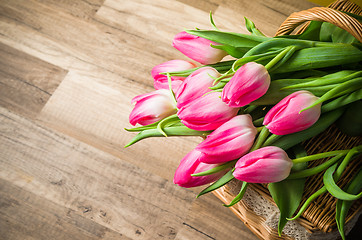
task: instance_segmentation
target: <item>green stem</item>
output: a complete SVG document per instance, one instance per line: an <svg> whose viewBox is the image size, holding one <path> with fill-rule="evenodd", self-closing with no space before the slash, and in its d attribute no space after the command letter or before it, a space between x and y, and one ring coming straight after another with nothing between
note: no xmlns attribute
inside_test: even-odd
<svg viewBox="0 0 362 240"><path fill-rule="evenodd" d="M243 197L244 193L245 194L247 187L249 183L245 182L243 182L242 185L241 190L240 188L239 194L227 205L228 204L224 204L225 207L230 207L234 205L240 201Z"/></svg>
<svg viewBox="0 0 362 240"><path fill-rule="evenodd" d="M172 89L172 82L171 77L169 73L167 73L167 75L169 90L170 92L175 105L176 107L177 101L175 95L175 94Z"/></svg>
<svg viewBox="0 0 362 240"><path fill-rule="evenodd" d="M352 160L354 155L362 152L362 145L360 145L355 147L350 150L349 151L344 159L337 169L335 173L336 179L336 181L340 178L343 172L347 166L350 161Z"/></svg>
<svg viewBox="0 0 362 240"><path fill-rule="evenodd" d="M248 114L255 110L258 106L256 105L249 105L244 111L245 114Z"/></svg>
<svg viewBox="0 0 362 240"><path fill-rule="evenodd" d="M260 133L264 128L264 126L260 126L262 127L258 127L256 128L258 133Z"/></svg>
<svg viewBox="0 0 362 240"><path fill-rule="evenodd" d="M303 79L303 81L299 83L294 84L290 84L282 88L282 90L287 89L303 88L308 87L313 87L328 86L334 84L340 84L348 81L358 77L362 76L362 71L357 71L343 70L338 72L326 75L322 77Z"/></svg>
<svg viewBox="0 0 362 240"><path fill-rule="evenodd" d="M276 64L291 50L293 46L289 46L291 47L287 47L281 52L277 55L267 64L265 66L266 69L269 70Z"/></svg>
<svg viewBox="0 0 362 240"><path fill-rule="evenodd" d="M253 121L253 125L255 126L259 126L263 124L264 118L264 117L257 119Z"/></svg>
<svg viewBox="0 0 362 240"><path fill-rule="evenodd" d="M209 132L211 131L198 131L190 129L185 126L179 126L175 127L167 127L163 129L167 136L206 136L211 133ZM136 135L125 147L125 148L130 146L143 139L151 137L164 137L164 135L157 129L149 129L141 132Z"/></svg>
<svg viewBox="0 0 362 240"><path fill-rule="evenodd" d="M347 154L333 175L333 177L334 181L338 181L340 178L343 172L350 161L355 154L362 152L362 144L358 146L353 148L349 150ZM289 220L294 220L300 217L301 215L312 201L316 198L322 194L327 192L327 188L324 186L310 196L302 206L297 214L292 218L286 218Z"/></svg>
<svg viewBox="0 0 362 240"><path fill-rule="evenodd" d="M296 215L292 218L287 218L287 220L291 221L296 219L299 218L309 205L315 199L322 194L326 192L327 192L326 187L322 186L324 187L321 188L309 197L306 201L302 206Z"/></svg>
<svg viewBox="0 0 362 240"><path fill-rule="evenodd" d="M191 176L196 176L196 177L200 176L204 176L213 174L219 172L223 170L234 166L237 161L238 160L232 160L234 161L227 162L214 168L210 169L206 171L197 173L191 174Z"/></svg>
<svg viewBox="0 0 362 240"><path fill-rule="evenodd" d="M331 111L344 106L348 104L362 99L362 89L360 89L352 93L341 96L329 102L322 105L321 112L324 113Z"/></svg>
<svg viewBox="0 0 362 240"><path fill-rule="evenodd" d="M171 115L163 119L157 124L157 128L156 129L162 134L166 137L167 137L167 135L164 131L163 129L169 124L172 123L174 123L180 120L177 115L178 114L175 114Z"/></svg>
<svg viewBox="0 0 362 240"><path fill-rule="evenodd" d="M273 134L267 138L263 145L263 147L272 145L273 143L282 137L284 136L282 135L277 135Z"/></svg>
<svg viewBox="0 0 362 240"><path fill-rule="evenodd" d="M337 150L335 151L325 152L317 154L311 155L308 156L295 159L291 160L293 161L293 164L304 162L307 162L316 160L328 157L334 156L340 154L346 155L349 151L350 150Z"/></svg>
<svg viewBox="0 0 362 240"><path fill-rule="evenodd" d="M362 84L362 77L360 77L352 80L350 80L337 86L330 90L321 97L319 99L309 106L300 111L302 112L309 109L330 99L341 96L341 95L355 91L361 88Z"/></svg>
<svg viewBox="0 0 362 240"><path fill-rule="evenodd" d="M303 178L307 177L312 176L321 172L328 168L340 160L344 155L342 154L338 154L333 158L315 167L311 168L310 168L296 172L290 174L287 179L294 179Z"/></svg>
<svg viewBox="0 0 362 240"><path fill-rule="evenodd" d="M250 152L251 152L260 148L261 147L268 136L270 132L269 131L265 126L263 127L262 127L261 131L258 136L258 137L254 143L254 144L250 150Z"/></svg>
<svg viewBox="0 0 362 240"><path fill-rule="evenodd" d="M244 57L241 58L235 61L231 69L231 70L235 73L239 67L249 62L259 62L271 58L280 52L280 49L279 51L275 51L261 54L252 56Z"/></svg>
<svg viewBox="0 0 362 240"><path fill-rule="evenodd" d="M338 199L343 200L349 201L353 201L358 199L362 197L362 192L361 192L358 194L351 194L346 192L339 188L339 187L333 177L333 174L337 166L337 164L335 164L335 165L329 168L325 173L323 177L323 182L327 190L330 194Z"/></svg>

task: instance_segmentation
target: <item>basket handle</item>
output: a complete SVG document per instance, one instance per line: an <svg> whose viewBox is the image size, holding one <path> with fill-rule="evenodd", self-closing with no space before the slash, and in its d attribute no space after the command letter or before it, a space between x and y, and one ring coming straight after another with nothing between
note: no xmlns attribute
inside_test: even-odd
<svg viewBox="0 0 362 240"><path fill-rule="evenodd" d="M315 7L313 8L293 13L284 21L277 31L276 36L290 34L296 27L305 22L314 20L317 21L329 22L347 31L358 40L362 43L362 25L359 21L352 17L344 13L330 8L324 7Z"/></svg>

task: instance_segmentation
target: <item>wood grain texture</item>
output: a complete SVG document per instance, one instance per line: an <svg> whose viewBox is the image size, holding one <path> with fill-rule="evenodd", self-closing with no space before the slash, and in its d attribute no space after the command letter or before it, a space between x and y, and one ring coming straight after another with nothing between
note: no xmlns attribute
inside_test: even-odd
<svg viewBox="0 0 362 240"><path fill-rule="evenodd" d="M56 204L11 183L1 179L0 182L0 212L2 216L0 219L0 233L2 239L70 239L78 240L89 239L122 239L126 240L130 239L115 231L101 225L83 216L71 209Z"/></svg>
<svg viewBox="0 0 362 240"><path fill-rule="evenodd" d="M22 52L0 43L0 86L1 84L0 93L0 105L20 114L33 118L37 115L55 90L66 74L67 71Z"/></svg>
<svg viewBox="0 0 362 240"><path fill-rule="evenodd" d="M166 239L180 228L194 198L193 192L180 188L168 181L154 174L148 172L104 152L72 139L60 133L52 132L41 126L11 113L4 109L0 109L1 123L1 139L2 145L0 174L1 178L59 205L65 206L87 218L107 227L122 233L129 237L134 238L144 235L142 239L150 239L159 233L163 233ZM27 159L34 159L28 162Z"/></svg>
<svg viewBox="0 0 362 240"><path fill-rule="evenodd" d="M257 0L253 1L219 0L50 0L0 0L0 233L1 239L171 239L185 240L235 239L252 240L258 239L215 197L210 195L195 199L196 193L202 188L184 189L173 184L172 178L181 158L202 140L198 138L147 139L128 148L122 148L135 134L124 131L124 127L130 127L128 116L132 108L130 101L134 96L154 90L150 72L153 66L171 59L188 59L171 46L173 36L186 28L210 28L208 12L213 11L215 22L221 30L246 32L243 22L244 15L255 21L259 28L269 35L273 34L289 13L313 6L306 1Z"/></svg>

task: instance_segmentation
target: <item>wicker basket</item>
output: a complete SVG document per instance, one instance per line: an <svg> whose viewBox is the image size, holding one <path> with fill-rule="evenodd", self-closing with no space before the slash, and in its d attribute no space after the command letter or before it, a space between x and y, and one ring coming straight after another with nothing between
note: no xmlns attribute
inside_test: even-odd
<svg viewBox="0 0 362 240"><path fill-rule="evenodd" d="M318 197L305 211L300 218L294 221L290 221L284 229L282 237L278 236L277 228L277 223L279 215L279 211L272 199L266 185L258 184L251 184L241 201L230 208L245 224L248 228L252 231L261 239L333 239L339 239L339 235L335 221L335 211L336 199L329 194L324 194ZM310 20L315 20L333 23L349 32L360 41L362 42L362 25L356 20L348 15L336 10L354 13L360 16L362 9L357 5L345 0L339 0L326 7L317 7L292 14L286 19L275 35L291 34L299 25L299 29L296 33L302 32ZM303 143L304 146L309 154L313 154L328 151L335 149L349 149L362 143L362 137L350 137L340 132L335 126L332 126L321 134ZM240 182L236 180L213 192L213 193L227 205L238 193L241 186ZM350 229L354 226L359 216L362 212L362 201L356 201L350 210L346 220L345 232L348 233ZM315 191L323 186L322 177L322 172L318 176L308 178L305 187L302 203ZM348 167L338 184L342 188L350 178L361 166L361 161L353 161ZM320 164L322 160L313 164Z"/></svg>

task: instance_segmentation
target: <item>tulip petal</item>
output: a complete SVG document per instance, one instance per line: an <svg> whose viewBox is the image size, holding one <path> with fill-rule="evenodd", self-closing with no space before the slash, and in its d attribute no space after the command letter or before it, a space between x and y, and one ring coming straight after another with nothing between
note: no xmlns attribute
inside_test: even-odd
<svg viewBox="0 0 362 240"><path fill-rule="evenodd" d="M209 175L203 176L199 176L195 177L190 175L192 174L202 172L213 168L219 165L215 164L206 164L199 161L199 157L201 156L201 153L195 150L190 151L181 161L179 166L176 171L174 177L174 183L182 187L188 188L193 187L204 185L215 181L225 174L228 169Z"/></svg>
<svg viewBox="0 0 362 240"><path fill-rule="evenodd" d="M174 47L186 56L204 65L213 64L218 62L222 60L222 58L226 56L228 52L215 48L211 47L211 45L221 45L217 43L207 39L192 35L183 31L176 35L173 40L173 47Z"/></svg>
<svg viewBox="0 0 362 240"><path fill-rule="evenodd" d="M300 112L303 109L318 99L314 95L307 91L299 91L294 93L293 93L283 99L271 109L269 111L265 116L263 124L268 128L271 133L278 135L284 135L293 133L301 131L306 129L313 125L320 117L321 109L321 103L307 110Z"/></svg>
<svg viewBox="0 0 362 240"><path fill-rule="evenodd" d="M285 152L285 151L280 148L272 146L268 146L254 151L246 155L239 159L235 166L234 177L242 181L253 183L265 183L278 182L283 180L289 175L291 168L293 164L291 160Z"/></svg>

